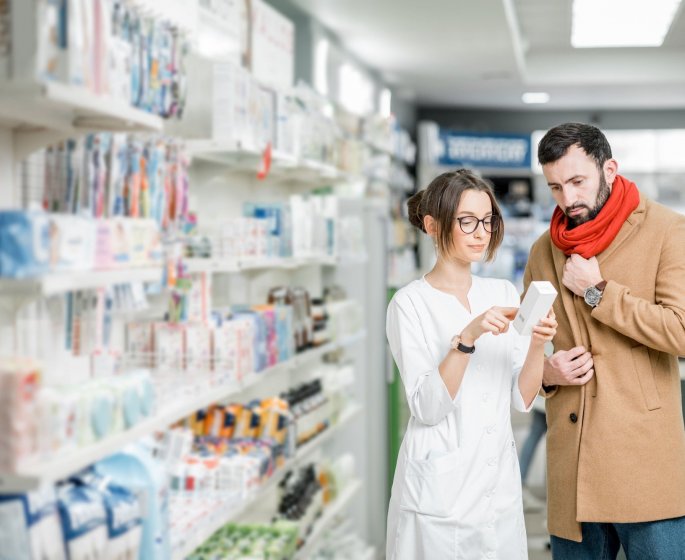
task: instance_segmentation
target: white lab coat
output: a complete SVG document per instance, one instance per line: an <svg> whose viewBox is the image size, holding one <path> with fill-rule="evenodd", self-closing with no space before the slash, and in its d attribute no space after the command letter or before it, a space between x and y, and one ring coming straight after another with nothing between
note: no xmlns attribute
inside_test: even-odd
<svg viewBox="0 0 685 560"><path fill-rule="evenodd" d="M387 336L405 388L411 416L399 453L389 507L386 552L387 560L497 559L502 560L526 560L527 545L521 497L521 480L510 417L510 405L528 413L518 387L518 379L531 337L520 336L512 327L505 335L484 334L476 342L476 351L471 356L462 383L453 401L437 369L449 350L450 340L474 318L493 306L519 306L519 295L509 281L474 277L468 296L471 314L454 296L433 288L423 277L398 291L389 305L387 315Z"/></svg>

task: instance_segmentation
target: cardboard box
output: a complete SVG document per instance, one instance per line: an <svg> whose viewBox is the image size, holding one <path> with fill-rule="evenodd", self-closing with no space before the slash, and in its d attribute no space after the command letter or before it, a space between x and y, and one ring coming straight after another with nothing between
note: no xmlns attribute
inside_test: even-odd
<svg viewBox="0 0 685 560"><path fill-rule="evenodd" d="M557 295L557 291L551 283L547 281L533 281L529 286L525 297L514 319L513 324L514 328L522 335L531 336L533 327L543 318L547 315Z"/></svg>

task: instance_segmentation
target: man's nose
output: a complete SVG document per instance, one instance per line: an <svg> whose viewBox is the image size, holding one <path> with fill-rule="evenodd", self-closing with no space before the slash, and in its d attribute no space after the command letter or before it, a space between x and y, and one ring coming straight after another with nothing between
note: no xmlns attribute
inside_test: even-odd
<svg viewBox="0 0 685 560"><path fill-rule="evenodd" d="M573 189L569 187L562 187L562 203L564 208L568 208L572 206L577 202L577 197Z"/></svg>

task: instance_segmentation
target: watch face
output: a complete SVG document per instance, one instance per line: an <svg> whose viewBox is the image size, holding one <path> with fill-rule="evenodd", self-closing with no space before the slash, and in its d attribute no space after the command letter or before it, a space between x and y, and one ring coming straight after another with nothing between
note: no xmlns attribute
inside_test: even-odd
<svg viewBox="0 0 685 560"><path fill-rule="evenodd" d="M597 287L592 286L585 291L584 295L584 299L587 304L593 307L597 305L601 299L602 295L602 292L596 288Z"/></svg>

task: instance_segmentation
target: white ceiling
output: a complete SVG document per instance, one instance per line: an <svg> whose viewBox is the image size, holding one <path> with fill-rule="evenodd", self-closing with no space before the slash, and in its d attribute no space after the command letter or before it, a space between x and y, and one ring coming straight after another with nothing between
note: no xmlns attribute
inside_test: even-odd
<svg viewBox="0 0 685 560"><path fill-rule="evenodd" d="M610 109L685 108L685 1L681 5L663 46L658 48L604 49L573 49L570 45L572 0L327 0L292 0L297 5L339 36L345 47L380 74L391 85L413 97L417 104L474 107L565 109ZM520 99L524 91L547 91L552 98L545 106L525 106Z"/></svg>

